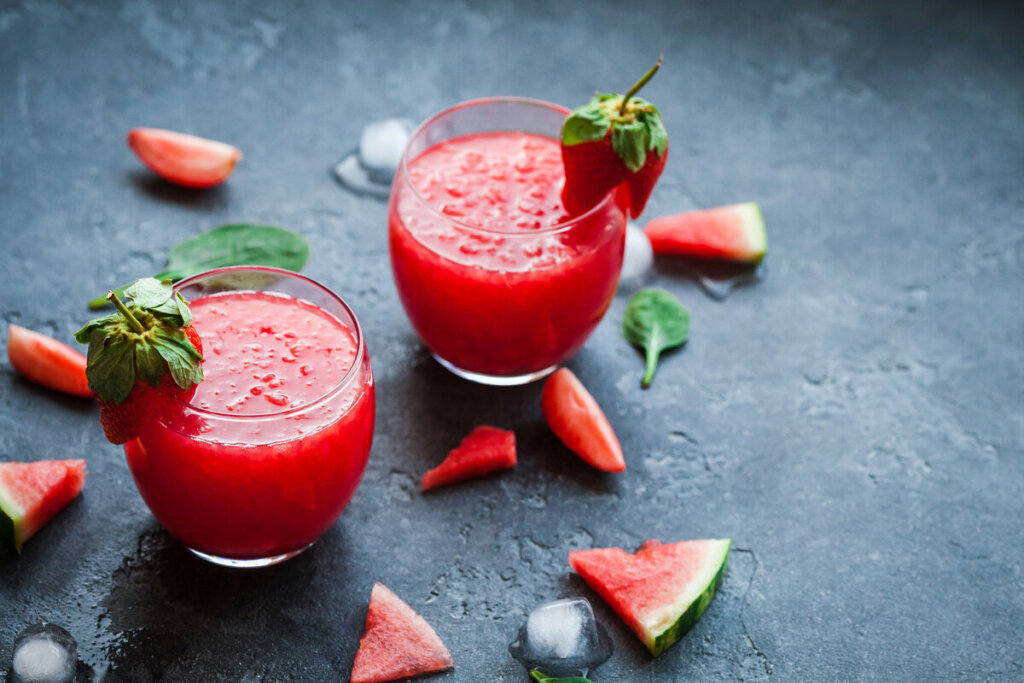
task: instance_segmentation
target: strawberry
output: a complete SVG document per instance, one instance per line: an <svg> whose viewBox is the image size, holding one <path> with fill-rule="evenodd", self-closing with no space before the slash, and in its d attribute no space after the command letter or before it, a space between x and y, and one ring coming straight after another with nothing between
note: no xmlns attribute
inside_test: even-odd
<svg viewBox="0 0 1024 683"><path fill-rule="evenodd" d="M595 468L608 472L622 472L626 467L620 444L612 428L597 402L580 381L568 368L560 368L547 380L542 392L542 412L550 428L567 447Z"/></svg>
<svg viewBox="0 0 1024 683"><path fill-rule="evenodd" d="M44 386L82 397L92 397L86 377L86 357L64 344L43 334L12 324L8 328L8 356L12 367L25 377Z"/></svg>
<svg viewBox="0 0 1024 683"><path fill-rule="evenodd" d="M89 344L86 371L89 387L99 400L101 412L100 419L107 439L118 445L137 437L143 425L157 417L171 400L189 400L195 391L195 385L203 379L201 341L192 324L192 315L184 298L172 290L170 282L144 278L134 283L123 292L131 305L127 305L113 292L108 292L108 297L117 307L116 313L90 321L76 335L77 341Z"/></svg>
<svg viewBox="0 0 1024 683"><path fill-rule="evenodd" d="M149 168L168 181L188 187L205 188L216 185L227 179L242 156L238 149L225 143L167 130L148 128L132 128L128 136L128 145Z"/></svg>
<svg viewBox="0 0 1024 683"><path fill-rule="evenodd" d="M571 215L580 215L596 205L610 192L623 185L626 189L617 196L620 202L634 219L641 214L654 187L664 168L668 152L668 138L659 113L653 105L635 95L653 76L661 66L661 58L624 96L598 93L586 104L571 112L563 125L561 136L563 162L566 180L562 192L562 203Z"/></svg>

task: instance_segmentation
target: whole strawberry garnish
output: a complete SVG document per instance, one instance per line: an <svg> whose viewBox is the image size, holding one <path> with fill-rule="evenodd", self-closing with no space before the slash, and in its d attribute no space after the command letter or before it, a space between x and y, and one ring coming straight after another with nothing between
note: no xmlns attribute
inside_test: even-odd
<svg viewBox="0 0 1024 683"><path fill-rule="evenodd" d="M77 341L89 344L86 372L89 387L99 400L101 423L109 442L120 444L135 438L145 423L155 419L171 400L189 400L195 391L195 385L203 380L201 341L192 324L192 314L182 294L173 292L170 282L146 278L135 281L124 293L129 302L125 303L112 291L107 295L117 308L116 313L90 321L76 335Z"/></svg>
<svg viewBox="0 0 1024 683"><path fill-rule="evenodd" d="M586 104L572 111L563 125L561 137L563 161L566 179L562 192L562 203L572 216L582 214L600 202L609 192L624 184L625 190L619 194L619 201L634 219L642 213L653 188L664 167L668 152L668 138L659 113L653 105L635 95L656 73L662 63L660 59L624 96L598 93Z"/></svg>

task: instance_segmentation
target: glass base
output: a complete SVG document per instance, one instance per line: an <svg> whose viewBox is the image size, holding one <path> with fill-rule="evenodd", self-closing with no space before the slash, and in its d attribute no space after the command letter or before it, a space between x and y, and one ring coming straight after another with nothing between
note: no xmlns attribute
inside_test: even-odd
<svg viewBox="0 0 1024 683"><path fill-rule="evenodd" d="M546 377L558 369L559 365L555 364L543 369L526 374L510 376L488 375L464 370L436 355L432 354L434 359L449 371L462 378L482 384L494 386L512 386L523 385Z"/></svg>
<svg viewBox="0 0 1024 683"><path fill-rule="evenodd" d="M246 559L225 558L205 553L191 548L186 548L193 554L211 563L221 566L236 568L251 569L267 567L275 565L290 559L300 554L313 545L311 542L309 545L291 552L279 555L264 558Z"/></svg>

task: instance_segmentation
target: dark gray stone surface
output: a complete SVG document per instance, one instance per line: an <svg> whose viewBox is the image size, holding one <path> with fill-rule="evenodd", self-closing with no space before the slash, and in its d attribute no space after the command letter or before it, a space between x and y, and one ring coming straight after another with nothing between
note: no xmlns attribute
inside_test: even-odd
<svg viewBox="0 0 1024 683"><path fill-rule="evenodd" d="M0 313L3 319L67 339L88 315L83 302L111 285L157 270L170 244L224 222L245 220L284 225L305 233L315 249L306 272L347 297L366 327L378 383L378 425L370 465L349 510L312 551L275 569L249 573L223 571L195 560L159 528L135 491L122 452L104 441L94 406L31 386L0 361L0 459L88 458L90 473L85 493L0 570L0 671L9 663L15 633L43 617L67 627L79 640L84 671L109 669L108 680L347 680L373 581L383 581L426 617L450 647L458 667L437 681L524 681L505 648L532 605L566 595L594 596L567 567L567 549L730 535L735 547L724 587L694 632L655 661L601 601L594 604L616 643L616 655L593 676L599 681L769 680L1024 680L1024 82L1023 13L1014 3L539 3L258 3L58 2L0 0ZM662 261L649 280L675 292L693 312L693 339L664 360L651 390L640 391L641 359L618 335L624 293L571 366L603 404L624 445L629 468L622 476L599 475L568 453L547 430L539 413L539 386L502 390L473 386L442 371L419 345L398 303L388 270L385 205L343 193L328 173L369 120L390 116L420 118L462 99L515 93L574 105L595 89L625 88L661 51L666 65L645 94L663 110L673 150L648 216L751 199L762 203L771 246L762 278L721 301L707 297L686 266ZM172 187L147 173L123 143L134 125L169 127L233 142L246 156L227 185L202 193ZM480 422L515 428L522 460L515 471L422 497L419 475Z"/></svg>

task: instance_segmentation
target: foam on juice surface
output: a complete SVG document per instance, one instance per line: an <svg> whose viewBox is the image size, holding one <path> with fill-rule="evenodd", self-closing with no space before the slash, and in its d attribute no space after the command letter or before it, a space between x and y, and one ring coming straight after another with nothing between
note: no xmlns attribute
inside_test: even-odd
<svg viewBox="0 0 1024 683"><path fill-rule="evenodd" d="M201 298L190 303L196 329L202 340L204 352L204 381L199 384L190 404L207 410L245 415L274 413L306 405L320 398L341 380L354 362L357 348L354 333L334 316L314 304L288 296L261 292L229 292Z"/></svg>

